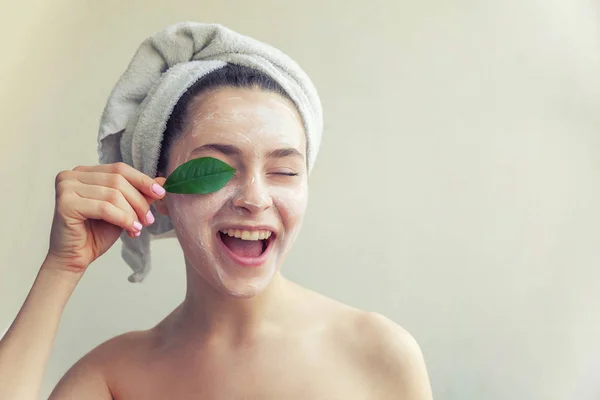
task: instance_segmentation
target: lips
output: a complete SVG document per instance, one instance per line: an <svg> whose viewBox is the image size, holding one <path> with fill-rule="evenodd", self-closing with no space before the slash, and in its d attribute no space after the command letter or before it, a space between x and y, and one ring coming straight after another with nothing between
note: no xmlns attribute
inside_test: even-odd
<svg viewBox="0 0 600 400"><path fill-rule="evenodd" d="M246 267L255 267L264 264L268 257L273 243L276 236L271 229L243 228L232 227L219 230L217 233L217 239L223 249L225 254L237 264Z"/></svg>

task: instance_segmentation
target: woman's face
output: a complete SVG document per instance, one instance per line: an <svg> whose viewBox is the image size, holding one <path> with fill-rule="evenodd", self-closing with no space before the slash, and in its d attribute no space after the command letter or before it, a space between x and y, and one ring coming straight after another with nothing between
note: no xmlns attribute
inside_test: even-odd
<svg viewBox="0 0 600 400"><path fill-rule="evenodd" d="M240 297L250 297L262 291L278 271L300 228L307 205L308 191L307 185L306 140L301 119L292 102L277 94L258 90L223 87L197 96L189 105L185 132L171 149L168 174L181 164L195 158L208 156L222 160L237 170L225 188L208 195L188 195L168 194L165 203L184 253L188 265L211 285L222 293Z"/></svg>

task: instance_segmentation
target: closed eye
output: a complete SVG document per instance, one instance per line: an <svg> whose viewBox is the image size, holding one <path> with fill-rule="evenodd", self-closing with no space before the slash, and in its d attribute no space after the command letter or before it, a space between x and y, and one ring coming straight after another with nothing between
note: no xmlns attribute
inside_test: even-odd
<svg viewBox="0 0 600 400"><path fill-rule="evenodd" d="M286 172L277 172L272 174L275 174L273 175L288 176L296 176L300 175L298 173Z"/></svg>

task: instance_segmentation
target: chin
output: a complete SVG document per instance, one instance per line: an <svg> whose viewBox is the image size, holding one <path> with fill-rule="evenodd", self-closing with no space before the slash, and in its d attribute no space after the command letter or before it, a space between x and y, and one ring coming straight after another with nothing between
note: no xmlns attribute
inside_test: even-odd
<svg viewBox="0 0 600 400"><path fill-rule="evenodd" d="M213 283L214 287L222 294L228 296L245 299L254 297L264 292L272 282L277 270L275 266L263 266L255 269L253 276L247 276L244 274L235 273L236 271L227 272L222 269L219 271L217 281Z"/></svg>

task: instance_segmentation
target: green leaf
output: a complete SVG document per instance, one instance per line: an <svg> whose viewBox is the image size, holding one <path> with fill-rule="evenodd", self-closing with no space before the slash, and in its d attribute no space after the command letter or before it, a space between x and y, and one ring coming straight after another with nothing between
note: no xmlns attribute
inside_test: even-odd
<svg viewBox="0 0 600 400"><path fill-rule="evenodd" d="M206 194L218 191L227 184L235 172L235 169L222 161L211 157L203 157L190 160L176 168L168 177L163 187L168 193L187 194Z"/></svg>

